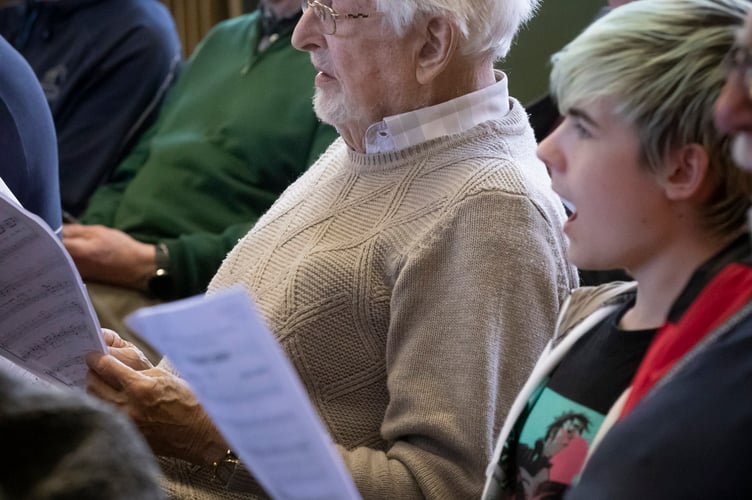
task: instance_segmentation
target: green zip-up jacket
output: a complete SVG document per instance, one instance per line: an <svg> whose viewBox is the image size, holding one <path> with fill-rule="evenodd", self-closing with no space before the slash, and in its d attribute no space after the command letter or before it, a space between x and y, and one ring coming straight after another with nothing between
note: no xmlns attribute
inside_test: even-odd
<svg viewBox="0 0 752 500"><path fill-rule="evenodd" d="M314 70L307 54L294 49L291 44L292 27L283 33L261 53L257 51L259 32L258 12L220 23L208 34L187 62L178 80L167 96L155 124L145 132L133 150L118 166L110 183L102 186L96 191L81 219L84 224L100 224L121 230L138 240L149 243L165 242L170 254L170 281L162 299L177 298L203 292L225 256L290 183L298 177L337 136L335 129L317 120L312 108Z"/></svg>

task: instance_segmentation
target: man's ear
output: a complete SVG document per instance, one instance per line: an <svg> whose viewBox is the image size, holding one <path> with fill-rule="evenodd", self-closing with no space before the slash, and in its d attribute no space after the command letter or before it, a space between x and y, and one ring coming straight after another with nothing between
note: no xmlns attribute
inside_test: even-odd
<svg viewBox="0 0 752 500"><path fill-rule="evenodd" d="M707 193L710 186L708 182L709 157L705 148L698 143L691 143L675 150L670 156L668 164L662 176L662 181L666 195L669 199L677 201L681 200L702 199Z"/></svg>
<svg viewBox="0 0 752 500"><path fill-rule="evenodd" d="M459 30L454 24L444 17L438 16L431 16L425 26L425 37L419 51L416 72L417 81L421 84L429 83L444 71L454 55L459 41Z"/></svg>

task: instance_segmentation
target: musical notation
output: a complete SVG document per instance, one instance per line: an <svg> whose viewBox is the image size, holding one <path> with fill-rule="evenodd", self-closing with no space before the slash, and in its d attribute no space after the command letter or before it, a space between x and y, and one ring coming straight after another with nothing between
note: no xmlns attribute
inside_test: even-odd
<svg viewBox="0 0 752 500"><path fill-rule="evenodd" d="M84 360L86 352L105 350L98 321L75 266L58 238L41 219L25 210L0 188L0 261L3 271L0 275L0 354L20 367L47 381L83 387L88 369Z"/></svg>

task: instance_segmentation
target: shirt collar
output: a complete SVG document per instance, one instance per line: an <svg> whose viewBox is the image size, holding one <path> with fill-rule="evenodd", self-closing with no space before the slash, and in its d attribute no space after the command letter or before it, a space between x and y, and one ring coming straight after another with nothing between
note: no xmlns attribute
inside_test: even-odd
<svg viewBox="0 0 752 500"><path fill-rule="evenodd" d="M496 70L495 74L497 82L490 86L439 104L388 117L381 121L373 124L367 130L365 136L366 154L385 153L397 151L437 138L464 132L483 122L504 117L510 110L507 80L503 72Z"/></svg>

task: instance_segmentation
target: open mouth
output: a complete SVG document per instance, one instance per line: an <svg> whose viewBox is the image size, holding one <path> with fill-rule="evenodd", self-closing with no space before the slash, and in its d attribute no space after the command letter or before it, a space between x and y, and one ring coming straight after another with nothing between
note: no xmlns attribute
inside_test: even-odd
<svg viewBox="0 0 752 500"><path fill-rule="evenodd" d="M560 197L560 199L562 203L565 207L570 221L575 219L577 214L576 212L576 208L574 204L568 200L562 197Z"/></svg>

